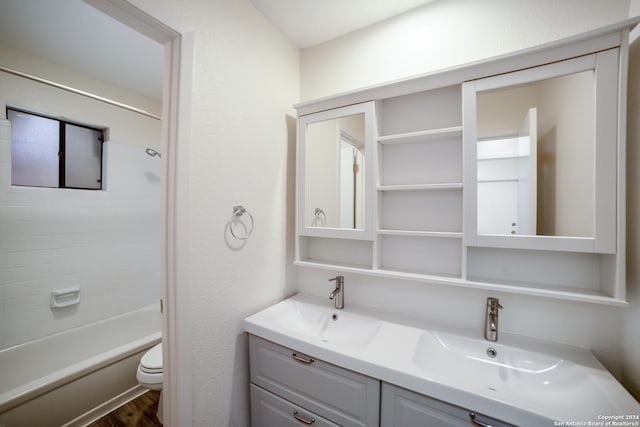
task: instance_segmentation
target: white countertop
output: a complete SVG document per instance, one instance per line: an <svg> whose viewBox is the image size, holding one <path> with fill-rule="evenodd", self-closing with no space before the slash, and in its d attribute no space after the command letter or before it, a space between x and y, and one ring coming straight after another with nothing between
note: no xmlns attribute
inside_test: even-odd
<svg viewBox="0 0 640 427"><path fill-rule="evenodd" d="M520 426L571 425L586 425L590 422L607 421L602 417L640 415L640 405L600 363L590 351L577 348L502 334L496 343L483 340L480 332L442 325L431 325L387 313L375 313L347 304L344 310L334 310L332 301L299 294L244 319L245 330L249 333L322 360L407 389L422 394ZM472 354L474 349L484 349L490 347L496 348L499 358L477 357ZM319 331L314 322L321 317L328 319L335 314L339 317L335 324L324 322L326 330ZM536 370L507 368L516 358L518 363L538 363ZM359 332L349 336L351 325ZM638 419L621 420L639 424ZM346 334L340 331L343 324ZM460 343L460 352L455 346Z"/></svg>

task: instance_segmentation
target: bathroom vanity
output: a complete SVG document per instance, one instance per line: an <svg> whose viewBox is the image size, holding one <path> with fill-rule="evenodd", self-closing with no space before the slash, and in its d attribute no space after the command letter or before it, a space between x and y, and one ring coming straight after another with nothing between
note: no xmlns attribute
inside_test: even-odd
<svg viewBox="0 0 640 427"><path fill-rule="evenodd" d="M633 422L640 421L640 405L613 377L589 351L505 334L496 343L483 340L479 331L423 324L391 314L374 313L348 305L345 309L336 310L328 299L297 295L244 319L244 326L249 335L252 427L273 427L309 425L332 426L430 427L479 425L536 427L557 425L564 422L599 422L602 416L621 415Z"/></svg>
<svg viewBox="0 0 640 427"><path fill-rule="evenodd" d="M295 264L300 266L495 291L622 306L626 305L625 286L626 93L628 34L636 19L542 46L459 67L298 104L297 212Z"/></svg>

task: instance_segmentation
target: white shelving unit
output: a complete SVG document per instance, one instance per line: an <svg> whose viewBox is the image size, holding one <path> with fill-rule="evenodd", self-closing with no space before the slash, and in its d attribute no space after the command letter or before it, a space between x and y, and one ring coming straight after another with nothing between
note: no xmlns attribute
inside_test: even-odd
<svg viewBox="0 0 640 427"><path fill-rule="evenodd" d="M473 214L465 204L475 187L465 188L468 178L463 175L463 165L478 158L465 159L463 114L475 114L475 109L464 110L463 94L465 82L560 61L607 50L618 50L620 67L626 66L628 28L637 23L631 20L574 38L487 61L297 105L300 116L375 99L376 130L374 156L366 161L374 170L374 234L372 240L356 240L300 235L296 236L296 265L350 273L409 280L434 284L620 306L625 306L625 189L624 168L617 172L618 188L606 190L617 195L616 251L580 251L569 245L564 247L561 242L550 250L546 241L538 246L518 246L518 235L511 246L504 247L471 243L467 240L466 219ZM617 163L625 165L625 139L626 69L619 68Z"/></svg>
<svg viewBox="0 0 640 427"><path fill-rule="evenodd" d="M457 278L462 278L462 116L461 85L451 86L385 99L379 102L377 107L378 139L377 162L378 218L375 264L380 271Z"/></svg>

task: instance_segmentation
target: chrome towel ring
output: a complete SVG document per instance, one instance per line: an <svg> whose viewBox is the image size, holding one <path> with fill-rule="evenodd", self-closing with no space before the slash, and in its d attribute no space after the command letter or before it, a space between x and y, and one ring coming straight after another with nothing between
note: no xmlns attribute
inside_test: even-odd
<svg viewBox="0 0 640 427"><path fill-rule="evenodd" d="M254 228L254 220L252 215L241 205L237 205L233 207L233 212L229 226L229 231L233 237L239 240L247 240L251 234ZM245 231L244 235L239 235L234 232L234 224L238 224L237 223L241 224ZM241 218L246 214L250 221L249 227Z"/></svg>
<svg viewBox="0 0 640 427"><path fill-rule="evenodd" d="M320 208L315 208L314 214L314 218L312 222L312 226L320 227L326 225L326 213Z"/></svg>

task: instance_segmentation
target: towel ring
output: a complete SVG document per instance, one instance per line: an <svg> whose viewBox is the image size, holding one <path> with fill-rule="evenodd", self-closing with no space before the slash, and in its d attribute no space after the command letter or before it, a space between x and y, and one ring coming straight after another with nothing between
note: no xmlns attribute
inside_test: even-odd
<svg viewBox="0 0 640 427"><path fill-rule="evenodd" d="M229 226L229 230L233 237L239 240L247 240L251 234L254 228L254 220L252 215L241 205L237 205L233 207L233 212ZM237 222L242 222L243 225L245 225L246 232L244 236L236 234L233 229L233 224ZM250 220L250 227L246 229L246 225L239 219L246 214Z"/></svg>
<svg viewBox="0 0 640 427"><path fill-rule="evenodd" d="M314 218L312 222L312 226L324 226L326 223L326 213L320 208L315 208L314 213Z"/></svg>

